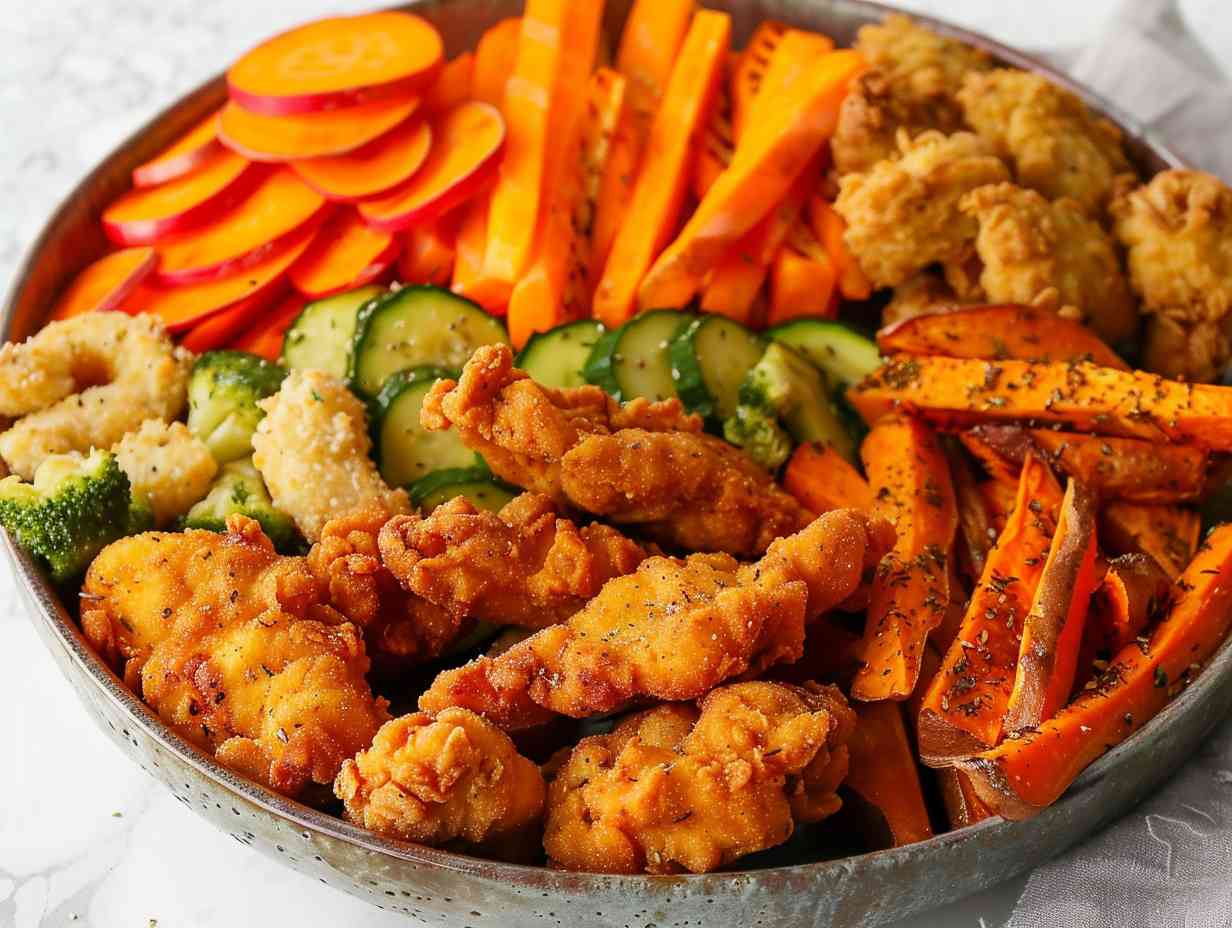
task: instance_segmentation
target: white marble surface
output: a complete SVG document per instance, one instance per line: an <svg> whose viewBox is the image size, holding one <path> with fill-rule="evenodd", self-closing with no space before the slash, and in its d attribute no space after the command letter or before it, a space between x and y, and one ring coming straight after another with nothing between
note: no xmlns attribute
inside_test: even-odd
<svg viewBox="0 0 1232 928"><path fill-rule="evenodd" d="M326 928L341 924L371 928L409 924L270 862L205 824L115 750L89 720L45 653L22 610L6 568L0 570L0 760L0 926L138 926L142 928L233 928L257 924ZM256 38L313 15L372 6L367 0L0 0L0 286L6 286L16 262L56 202L96 160L157 110L216 70ZM1039 0L1006 4L977 0L909 0L903 5L949 17L1008 41L1070 58L1078 49L1104 37L1116 0ZM993 928L1006 922L1024 885L1018 881L901 928ZM1224 0L1182 0L1182 12L1216 61L1232 61L1232 15Z"/></svg>

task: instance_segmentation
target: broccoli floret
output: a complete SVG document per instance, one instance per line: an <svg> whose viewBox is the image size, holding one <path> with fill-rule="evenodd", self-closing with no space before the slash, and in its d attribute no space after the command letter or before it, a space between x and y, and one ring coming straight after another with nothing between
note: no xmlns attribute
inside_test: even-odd
<svg viewBox="0 0 1232 928"><path fill-rule="evenodd" d="M280 552L287 553L298 551L301 546L301 539L292 518L275 507L260 475L249 457L223 465L207 496L191 508L183 520L183 527L221 532L225 530L226 517L232 514L241 514L256 520Z"/></svg>
<svg viewBox="0 0 1232 928"><path fill-rule="evenodd" d="M763 409L741 404L737 407L736 412L723 423L723 433L727 441L740 447L757 463L771 471L777 470L790 456L793 446L791 438L779 424L776 415Z"/></svg>
<svg viewBox="0 0 1232 928"><path fill-rule="evenodd" d="M192 433L203 441L218 462L224 463L245 457L252 454L251 437L264 414L257 402L277 392L286 374L285 369L258 356L240 351L223 350L207 352L199 357L194 365L188 387L189 409L187 424Z"/></svg>
<svg viewBox="0 0 1232 928"><path fill-rule="evenodd" d="M94 451L88 456L70 454L49 456L38 468L30 484L13 475L0 481L0 522L19 544L44 564L55 582L67 582L80 576L97 553L108 544L132 532L143 530L141 506L133 506L128 478L119 466L114 455L108 452Z"/></svg>

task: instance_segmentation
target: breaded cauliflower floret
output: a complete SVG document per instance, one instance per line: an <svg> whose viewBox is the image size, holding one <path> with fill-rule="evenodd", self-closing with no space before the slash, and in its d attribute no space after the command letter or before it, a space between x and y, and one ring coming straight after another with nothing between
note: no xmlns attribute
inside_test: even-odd
<svg viewBox="0 0 1232 928"><path fill-rule="evenodd" d="M130 480L133 496L147 501L152 509L156 527L164 527L185 513L207 494L218 467L207 447L180 422L166 423L156 418L145 421L138 430L127 434L113 449L119 464Z"/></svg>

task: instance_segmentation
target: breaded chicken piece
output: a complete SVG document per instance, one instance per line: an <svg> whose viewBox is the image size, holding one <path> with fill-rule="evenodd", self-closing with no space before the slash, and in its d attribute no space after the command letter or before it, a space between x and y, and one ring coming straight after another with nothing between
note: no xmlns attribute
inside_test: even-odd
<svg viewBox="0 0 1232 928"><path fill-rule="evenodd" d="M971 256L976 222L960 213L958 205L964 195L980 186L1009 180L1008 170L986 141L965 131L948 136L930 131L910 140L905 133L899 135L900 158L879 162L867 171L842 176L835 208L846 222L845 241L867 276L878 287L897 286L933 263L960 264Z"/></svg>
<svg viewBox="0 0 1232 928"><path fill-rule="evenodd" d="M266 413L253 436L253 462L265 482L275 506L292 517L306 539L315 543L328 519L374 505L394 514L411 510L405 490L388 488L368 454L371 448L363 404L338 378L319 370L291 371L283 382L279 392L259 403Z"/></svg>
<svg viewBox="0 0 1232 928"><path fill-rule="evenodd" d="M613 712L639 699L694 700L725 680L800 657L806 623L847 599L892 543L892 529L853 510L835 510L820 517L800 533L775 542L759 562L742 566L726 554L697 554L684 559L652 556L631 575L610 580L587 606L563 624L546 628L494 658L481 657L462 667L441 673L420 700L420 709L431 712L458 705L480 713L508 731L549 721L554 713L579 718Z"/></svg>
<svg viewBox="0 0 1232 928"><path fill-rule="evenodd" d="M1143 311L1150 316L1145 356L1146 367L1170 377L1182 377L1195 381L1215 381L1229 359L1229 331L1232 321L1232 190L1215 176L1196 171L1175 170L1158 173L1147 185L1121 191L1111 206L1117 238L1127 250L1131 286L1143 301Z"/></svg>
<svg viewBox="0 0 1232 928"><path fill-rule="evenodd" d="M451 613L405 590L393 574L382 563L378 543L379 533L392 516L382 508L371 507L329 520L307 556L308 567L327 594L330 605L363 629L368 653L377 669L383 672L396 671L437 658L474 624L466 616Z"/></svg>
<svg viewBox="0 0 1232 928"><path fill-rule="evenodd" d="M1111 236L1073 200L1066 198L1049 201L1035 191L1005 183L981 188L966 195L960 203L960 210L979 224L974 247L982 266L978 279L984 299L991 303L1014 303L1034 306L1087 322L1106 342L1116 343L1132 337L1138 326L1137 306L1124 275Z"/></svg>
<svg viewBox="0 0 1232 928"><path fill-rule="evenodd" d="M631 527L670 548L691 551L720 551L739 556L757 556L775 539L807 525L808 516L799 504L777 486L772 476L737 449L718 438L701 433L700 419L684 414L677 399L651 403L641 398L621 405L595 386L559 390L541 386L513 367L511 350L505 345L480 347L466 365L459 381L439 380L425 398L420 419L428 429L454 428L468 447L480 453L497 476L556 501Z"/></svg>
<svg viewBox="0 0 1232 928"><path fill-rule="evenodd" d="M948 134L963 128L963 113L955 97L967 73L988 69L991 64L988 54L967 44L932 32L903 15L890 15L883 23L864 26L858 31L855 46L867 60L871 69L855 82L844 101L831 145L835 167L840 174L869 170L876 162L898 155L897 135L900 128L913 137L930 128Z"/></svg>
<svg viewBox="0 0 1232 928"><path fill-rule="evenodd" d="M382 562L407 589L455 615L471 617L494 624L540 629L567 620L593 598L608 580L630 573L649 555L645 548L608 526L596 523L581 528L557 514L556 506L547 497L527 492L508 503L499 513L478 510L462 496L439 506L427 516L396 516L382 527L379 540Z"/></svg>
<svg viewBox="0 0 1232 928"><path fill-rule="evenodd" d="M996 152L1012 163L1017 184L1036 190L1049 199L1067 197L1077 201L1089 215L1101 217L1120 176L1133 171L1123 149L1121 131L1107 119L1095 115L1077 96L1035 73L1014 69L1000 69L988 72L967 74L958 96L969 125L992 144Z"/></svg>
<svg viewBox="0 0 1232 928"><path fill-rule="evenodd" d="M894 288L892 296L882 312L881 325L886 326L908 319L960 305L964 302L939 273L931 270L924 270L913 275Z"/></svg>
<svg viewBox="0 0 1232 928"><path fill-rule="evenodd" d="M315 785L331 785L344 760L369 744L378 727L388 718L385 700L373 697L365 678L369 666L360 630L324 603L324 595L302 558L280 557L254 520L232 515L226 532L149 533L120 540L103 550L90 567L83 587L81 623L87 638L107 660L121 667L124 678L175 732L212 753L222 763L288 796L299 796Z"/></svg>
<svg viewBox="0 0 1232 928"><path fill-rule="evenodd" d="M119 465L129 478L133 495L148 501L153 512L155 527L164 527L185 513L208 493L218 467L207 446L181 422L167 423L159 419L148 419L135 431L128 434L113 449Z"/></svg>
<svg viewBox="0 0 1232 928"><path fill-rule="evenodd" d="M333 788L343 802L347 819L379 834L432 846L449 845L468 850L480 849L493 856L508 856L502 850L537 846L545 798L545 783L537 765L519 754L508 735L465 709L446 709L434 718L423 712L406 715L383 724L369 747L345 762Z"/></svg>
<svg viewBox="0 0 1232 928"><path fill-rule="evenodd" d="M788 840L796 824L817 822L836 812L842 804L835 792L848 772L848 742L855 728L856 717L837 688L812 684L802 687L766 682L746 682L714 689L698 706L676 704L661 706L625 719L611 734L585 738L574 748L549 784L544 845L553 864L571 870L623 873L708 872Z"/></svg>

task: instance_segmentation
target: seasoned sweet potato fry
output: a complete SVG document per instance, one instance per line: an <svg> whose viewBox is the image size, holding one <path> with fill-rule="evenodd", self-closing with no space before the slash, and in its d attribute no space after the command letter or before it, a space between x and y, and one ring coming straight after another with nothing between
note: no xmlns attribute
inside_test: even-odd
<svg viewBox="0 0 1232 928"><path fill-rule="evenodd" d="M1198 674L1203 664L1214 654L1232 626L1232 524L1215 529L1175 586L1172 608L1147 641L1131 643L1121 650L1091 688L1038 729L975 756L957 761L959 767L971 777L978 795L994 811L1012 820L1030 817L1056 800L1087 765L1145 725Z"/></svg>
<svg viewBox="0 0 1232 928"><path fill-rule="evenodd" d="M853 703L858 722L848 746L850 758L848 774L844 784L879 811L889 829L895 847L931 838L933 834L923 796L917 763L906 733L900 705L884 703Z"/></svg>
<svg viewBox="0 0 1232 928"><path fill-rule="evenodd" d="M854 508L864 512L872 511L874 499L869 484L853 465L830 445L804 444L797 447L787 465L782 481L784 489L809 511L818 514L841 508Z"/></svg>
<svg viewBox="0 0 1232 928"><path fill-rule="evenodd" d="M980 800L970 779L966 773L953 768L943 768L935 772L951 829L955 830L973 825L994 815L990 809Z"/></svg>
<svg viewBox="0 0 1232 928"><path fill-rule="evenodd" d="M993 526L992 514L987 502L978 485L973 470L966 457L954 448L950 448L948 456L959 521L959 533L956 547L959 563L971 581L976 583L983 571L989 553L996 540L998 533Z"/></svg>
<svg viewBox="0 0 1232 928"><path fill-rule="evenodd" d="M1001 483L1016 484L1025 455L1032 447L1023 432L1015 427L992 426L988 427L975 427L959 434L959 440L965 449L975 458L986 473L993 479ZM1006 441L998 443L991 439L1004 437ZM989 432L993 429L1000 430L990 437Z"/></svg>
<svg viewBox="0 0 1232 928"><path fill-rule="evenodd" d="M1095 661L1107 662L1124 647L1134 641L1166 605L1171 588L1171 580L1153 558L1143 554L1128 554L1115 558L1108 564L1102 580L1092 597L1078 662L1077 686L1085 684L1100 670Z"/></svg>
<svg viewBox="0 0 1232 928"><path fill-rule="evenodd" d="M1198 513L1178 506L1111 503L1102 508L1100 523L1101 536L1107 548L1115 554L1140 553L1151 556L1172 579L1176 578L1190 562L1198 545L1201 523Z"/></svg>

